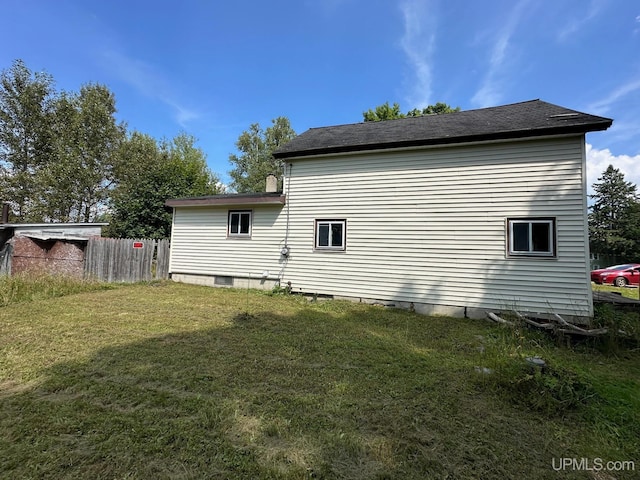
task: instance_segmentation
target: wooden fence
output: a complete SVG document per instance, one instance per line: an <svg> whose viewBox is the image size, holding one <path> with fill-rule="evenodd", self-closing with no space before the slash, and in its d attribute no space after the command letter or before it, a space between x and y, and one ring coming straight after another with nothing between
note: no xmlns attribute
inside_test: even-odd
<svg viewBox="0 0 640 480"><path fill-rule="evenodd" d="M131 282L148 281L168 278L170 244L169 240L96 238L89 240L85 253L84 273L86 278L92 278L109 282Z"/></svg>

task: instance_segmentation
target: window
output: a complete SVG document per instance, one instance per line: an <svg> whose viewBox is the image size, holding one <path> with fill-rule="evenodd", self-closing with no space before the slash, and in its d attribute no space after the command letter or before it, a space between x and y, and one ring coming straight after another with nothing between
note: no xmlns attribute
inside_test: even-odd
<svg viewBox="0 0 640 480"><path fill-rule="evenodd" d="M230 211L228 219L228 237L250 237L251 235L252 211Z"/></svg>
<svg viewBox="0 0 640 480"><path fill-rule="evenodd" d="M320 250L336 250L341 251L345 250L346 230L346 220L316 220L315 231L315 249Z"/></svg>
<svg viewBox="0 0 640 480"><path fill-rule="evenodd" d="M223 286L233 286L234 282L234 281L233 277L229 276L215 276L214 279L214 285Z"/></svg>
<svg viewBox="0 0 640 480"><path fill-rule="evenodd" d="M507 219L508 227L508 254L511 256L532 256L555 257L556 253L555 246L555 218L511 218Z"/></svg>

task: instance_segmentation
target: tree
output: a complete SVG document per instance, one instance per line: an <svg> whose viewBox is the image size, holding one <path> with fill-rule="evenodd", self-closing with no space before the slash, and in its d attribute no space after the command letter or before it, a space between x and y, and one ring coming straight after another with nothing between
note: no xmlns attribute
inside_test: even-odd
<svg viewBox="0 0 640 480"><path fill-rule="evenodd" d="M11 204L14 213L23 221L91 221L105 208L113 181L114 153L125 134L125 126L115 121L115 97L106 86L95 84L83 85L79 92L61 93L54 90L52 77L44 73L33 73L18 59L11 68L0 73L0 197Z"/></svg>
<svg viewBox="0 0 640 480"><path fill-rule="evenodd" d="M454 113L460 111L460 107L453 108L447 104L440 102L435 103L437 104L427 106L421 110L417 109L414 109L408 112L407 111L407 116L415 116L430 115L448 113Z"/></svg>
<svg viewBox="0 0 640 480"><path fill-rule="evenodd" d="M439 102L434 105L430 105L422 109L415 108L409 111L405 115L401 112L399 104L395 103L391 107L387 101L386 103L378 106L374 109L370 109L363 113L363 119L365 122L372 121L378 121L409 117L413 117L436 114L451 113L460 111L460 107L453 108L447 104Z"/></svg>
<svg viewBox="0 0 640 480"><path fill-rule="evenodd" d="M165 206L166 199L194 196L210 195L220 193L219 180L208 168L204 152L195 146L195 138L186 134L180 134L170 142L158 142L148 135L133 132L121 146L119 154L122 160L117 169L117 185L112 195L111 205L112 209L105 235L115 237L142 238L166 238L170 236L172 217L172 209Z"/></svg>
<svg viewBox="0 0 640 480"><path fill-rule="evenodd" d="M401 113L399 104L395 103L391 107L387 101L386 103L378 106L373 110L371 109L363 113L363 118L365 122L374 121L379 121L395 119L399 118L403 118L407 115Z"/></svg>
<svg viewBox="0 0 640 480"><path fill-rule="evenodd" d="M626 211L621 223L621 228L623 233L623 237L627 240L627 245L622 255L624 261L629 261L636 262L640 256L640 202L633 202Z"/></svg>
<svg viewBox="0 0 640 480"><path fill-rule="evenodd" d="M89 84L81 87L80 93L72 98L76 114L70 135L74 142L70 147L76 175L74 194L77 207L77 220L88 222L106 206L114 180L114 171L117 160L116 153L125 136L125 125L117 123L114 116L116 111L114 94L105 86L97 84Z"/></svg>
<svg viewBox="0 0 640 480"><path fill-rule="evenodd" d="M195 138L185 134L178 135L171 141L158 142L147 135L135 132L127 136L125 124L116 122L116 98L106 86L98 84L84 84L78 92L55 92L51 75L32 72L18 59L10 69L0 73L0 198L10 202L22 221L83 222L112 218L111 233L121 236L165 237L169 235L172 211L163 205L168 198L214 194L218 192L219 181L208 169L204 152L195 146Z"/></svg>
<svg viewBox="0 0 640 480"><path fill-rule="evenodd" d="M293 139L296 135L295 131L291 128L289 120L285 117L278 117L272 120L272 126L263 131L258 123L252 124L247 131L243 132L235 143L240 155L233 154L229 156L229 162L236 166L228 173L232 179L231 187L239 193L261 192L265 190L265 182L267 175L272 174L281 177L283 172L284 166L283 162L274 158L273 153L277 148Z"/></svg>
<svg viewBox="0 0 640 480"><path fill-rule="evenodd" d="M55 134L53 154L47 163L43 166L40 179L40 187L42 194L39 211L44 219L59 221L74 221L89 222L105 210L114 181L114 173L118 159L116 153L127 132L123 123L117 123L115 117L116 107L114 94L105 86L97 84L88 84L81 87L79 93L61 93L54 103L55 119L51 127Z"/></svg>
<svg viewBox="0 0 640 480"><path fill-rule="evenodd" d="M596 193L589 196L594 200L589 218L590 249L595 253L626 257L635 247L637 241L634 233L637 229L638 203L636 187L633 183L625 181L624 174L610 164L598 179L598 183L593 183L593 188Z"/></svg>
<svg viewBox="0 0 640 480"><path fill-rule="evenodd" d="M2 71L0 75L0 192L2 199L10 203L14 212L24 220L37 220L37 199L35 198L39 182L38 177L39 169L49 161L52 153L52 136L51 125L53 118L53 105L55 96L52 77L45 73L32 73L21 60L16 60L10 69Z"/></svg>

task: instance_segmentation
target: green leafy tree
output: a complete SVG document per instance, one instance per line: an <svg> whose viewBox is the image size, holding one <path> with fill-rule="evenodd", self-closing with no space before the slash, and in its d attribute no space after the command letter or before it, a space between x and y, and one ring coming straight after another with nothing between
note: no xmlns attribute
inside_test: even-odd
<svg viewBox="0 0 640 480"><path fill-rule="evenodd" d="M625 181L624 174L610 164L597 182L593 184L594 194L589 196L595 201L590 208L589 221L590 249L595 253L625 257L634 250L637 241L634 233L637 229L638 211L636 187L633 183Z"/></svg>
<svg viewBox="0 0 640 480"><path fill-rule="evenodd" d="M11 204L13 212L24 220L37 220L37 194L39 183L38 175L41 168L50 160L52 153L52 137L51 124L53 120L53 106L55 95L52 77L45 73L33 72L20 60L16 60L10 68L0 73L0 193L3 199Z"/></svg>
<svg viewBox="0 0 640 480"><path fill-rule="evenodd" d="M235 167L228 173L232 179L231 188L239 193L264 192L266 177L271 174L281 177L284 166L282 161L273 158L273 153L277 148L293 139L297 135L291 127L289 120L285 117L279 117L272 120L272 126L264 130L256 123L251 125L248 130L242 133L236 143L239 154L230 154L229 161Z"/></svg>
<svg viewBox="0 0 640 480"><path fill-rule="evenodd" d="M171 142L159 142L147 135L133 132L122 145L120 151L121 161L117 169L118 184L112 195L111 214L107 219L110 223L104 234L112 237L145 238L166 238L170 236L172 217L172 209L165 206L166 199L209 195L220 193L220 181L208 168L204 152L195 146L195 138L186 134L177 135Z"/></svg>
<svg viewBox="0 0 640 480"><path fill-rule="evenodd" d="M363 118L364 122L389 120L393 119L445 113L451 113L460 111L460 107L453 108L447 104L439 102L433 105L430 105L422 109L415 108L407 112L406 114L402 113L398 102L391 105L387 102L386 103L378 106L363 113Z"/></svg>
<svg viewBox="0 0 640 480"><path fill-rule="evenodd" d="M406 113L410 117L417 116L430 115L448 113L454 113L460 111L460 107L453 108L449 105L441 102L437 102L436 104L427 106L421 110L419 109L414 109Z"/></svg>
<svg viewBox="0 0 640 480"><path fill-rule="evenodd" d="M117 160L116 152L126 133L125 126L116 122L115 115L116 110L114 94L104 85L94 84L82 86L78 95L72 98L76 108L76 116L70 135L74 140L70 147L74 164L73 166L77 175L74 191L77 208L76 220L88 222L106 206L114 180L114 171Z"/></svg>
<svg viewBox="0 0 640 480"><path fill-rule="evenodd" d="M406 115L401 112L399 104L395 103L391 106L387 101L386 103L378 106L363 113L363 118L365 122L374 121L379 121L395 119L400 118L404 118Z"/></svg>
<svg viewBox="0 0 640 480"><path fill-rule="evenodd" d="M59 93L54 90L52 77L44 73L33 73L18 59L11 67L0 75L0 193L3 199L10 202L14 213L23 221L92 221L106 206L113 181L114 155L125 133L125 126L115 121L115 97L106 86L95 84L83 85L79 92Z"/></svg>
<svg viewBox="0 0 640 480"><path fill-rule="evenodd" d="M54 134L54 151L49 161L43 166L40 177L40 216L47 220L88 222L93 220L106 208L114 180L114 173L118 159L116 154L126 132L124 124L117 122L115 118L116 107L114 94L105 86L97 84L89 84L81 87L79 93L61 93L54 103L55 117L51 127Z"/></svg>

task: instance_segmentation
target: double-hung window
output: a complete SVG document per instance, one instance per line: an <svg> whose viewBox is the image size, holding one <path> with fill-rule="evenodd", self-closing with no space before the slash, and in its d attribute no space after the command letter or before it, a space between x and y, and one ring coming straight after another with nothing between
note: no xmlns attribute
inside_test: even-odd
<svg viewBox="0 0 640 480"><path fill-rule="evenodd" d="M507 247L509 256L521 256L552 257L556 257L556 220L552 217L547 218L507 218Z"/></svg>
<svg viewBox="0 0 640 480"><path fill-rule="evenodd" d="M315 220L315 250L323 250L344 251L346 244L346 220Z"/></svg>
<svg viewBox="0 0 640 480"><path fill-rule="evenodd" d="M250 238L251 234L252 214L250 210L229 211L228 222L228 237Z"/></svg>

